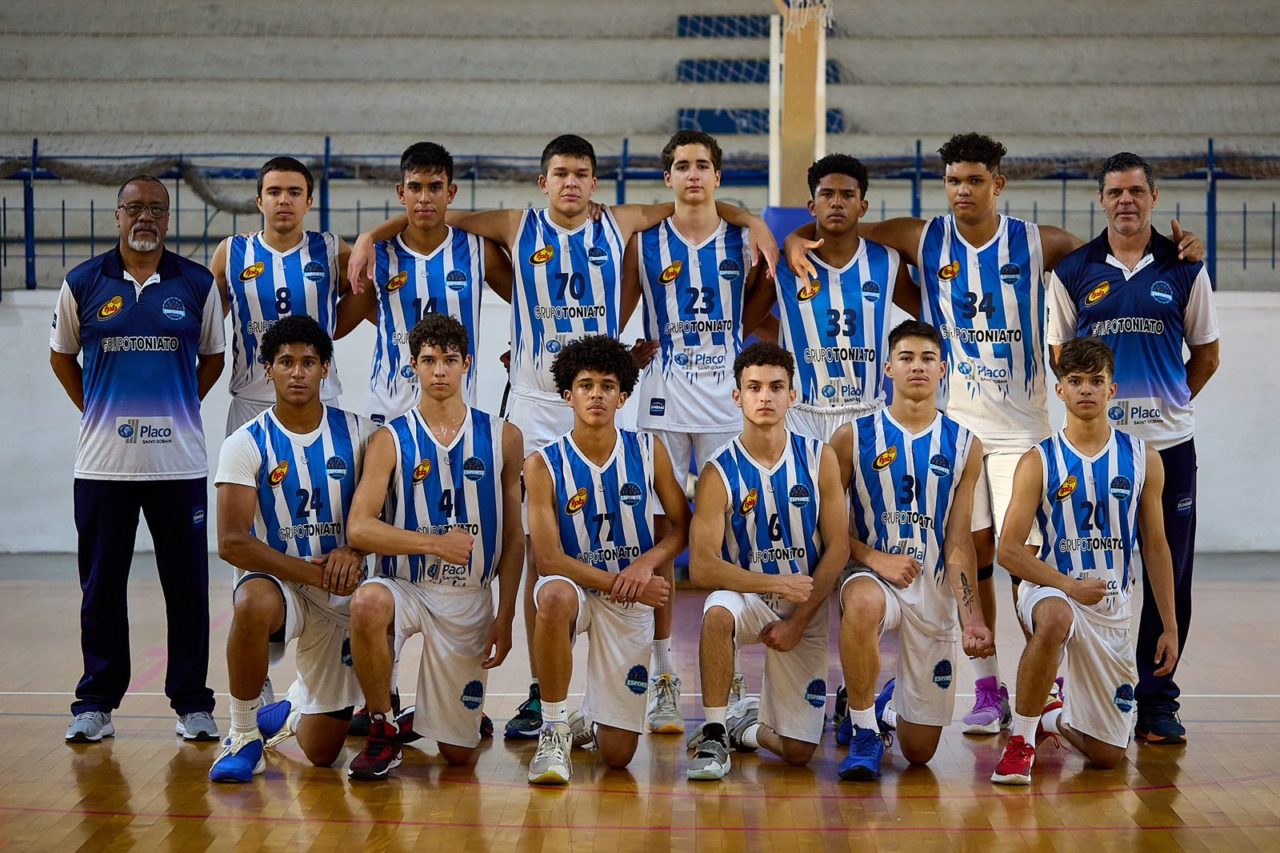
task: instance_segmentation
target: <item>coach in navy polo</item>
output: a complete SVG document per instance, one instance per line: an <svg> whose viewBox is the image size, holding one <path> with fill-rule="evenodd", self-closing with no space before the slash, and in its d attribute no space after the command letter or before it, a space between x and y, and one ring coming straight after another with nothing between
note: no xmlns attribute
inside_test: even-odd
<svg viewBox="0 0 1280 853"><path fill-rule="evenodd" d="M1196 520L1196 453L1193 438L1193 399L1219 367L1219 333L1209 277L1203 263L1186 263L1179 258L1176 223L1172 240L1154 231L1150 219L1159 195L1150 166L1142 157L1125 152L1107 159L1099 173L1099 194L1108 222L1106 231L1059 263L1049 284L1047 338L1056 359L1058 346L1076 336L1099 336L1115 353L1117 393L1109 408L1110 424L1147 441L1160 452L1165 472L1163 507L1165 530L1173 557L1179 642L1184 654L1192 607L1191 592ZM1155 646L1163 628L1153 600L1144 598L1137 644L1137 737L1151 744L1184 744L1186 731L1177 716L1179 690L1172 675L1155 677ZM1184 363L1184 341L1190 354Z"/></svg>
<svg viewBox="0 0 1280 853"><path fill-rule="evenodd" d="M115 214L120 233L119 246L70 270L61 288L50 339L52 370L82 414L75 469L74 496L82 600L80 636L85 667L71 709L74 716L65 739L93 743L115 733L110 713L119 706L131 680L126 591L140 511L153 537L168 622L168 657L165 691L178 718L176 732L188 740L217 740L213 694L206 683L209 649L209 616L206 484L208 466L199 403L223 370L225 344L220 299L209 270L163 248L169 215L169 194L158 178L142 175L130 179L120 188Z"/></svg>

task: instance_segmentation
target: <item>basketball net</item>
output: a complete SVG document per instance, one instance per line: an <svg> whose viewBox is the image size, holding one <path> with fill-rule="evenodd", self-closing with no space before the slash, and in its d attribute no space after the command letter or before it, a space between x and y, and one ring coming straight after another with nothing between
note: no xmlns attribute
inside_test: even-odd
<svg viewBox="0 0 1280 853"><path fill-rule="evenodd" d="M825 33L833 24L832 0L775 0L775 4L783 19L784 33L796 33L797 39L802 39L805 31L811 26L819 27L819 32Z"/></svg>

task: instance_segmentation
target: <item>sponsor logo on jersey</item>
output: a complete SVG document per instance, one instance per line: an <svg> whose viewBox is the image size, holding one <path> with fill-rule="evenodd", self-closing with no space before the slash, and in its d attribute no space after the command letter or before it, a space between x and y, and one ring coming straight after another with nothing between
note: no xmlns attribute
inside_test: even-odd
<svg viewBox="0 0 1280 853"><path fill-rule="evenodd" d="M811 497L811 493L808 487L802 484L798 484L791 487L788 497L791 504L798 508L802 508L810 503Z"/></svg>
<svg viewBox="0 0 1280 853"><path fill-rule="evenodd" d="M571 515L577 513L586 505L588 498L588 490L584 487L578 489L574 495L570 497L565 506L566 512Z"/></svg>
<svg viewBox="0 0 1280 853"><path fill-rule="evenodd" d="M836 386L828 384L823 386L820 393L824 397L830 399L834 398L837 394Z"/></svg>
<svg viewBox="0 0 1280 853"><path fill-rule="evenodd" d="M1133 489L1131 481L1123 475L1119 475L1112 478L1109 487L1109 491L1112 496L1119 500L1128 499L1132 494Z"/></svg>
<svg viewBox="0 0 1280 853"><path fill-rule="evenodd" d="M933 674L932 681L941 689L946 690L950 688L953 678L953 668L950 660L944 659L936 663L933 669Z"/></svg>
<svg viewBox="0 0 1280 853"><path fill-rule="evenodd" d="M466 273L460 270L455 269L446 274L446 287L450 290L456 292L462 291L466 287L468 279Z"/></svg>
<svg viewBox="0 0 1280 853"><path fill-rule="evenodd" d="M751 488L741 502L739 509L740 514L745 516L753 511L757 505L758 501L758 494L757 489Z"/></svg>
<svg viewBox="0 0 1280 853"><path fill-rule="evenodd" d="M121 295L114 296L100 307L97 312L97 318L100 320L107 320L119 313L123 308L124 302Z"/></svg>
<svg viewBox="0 0 1280 853"><path fill-rule="evenodd" d="M952 472L952 462L944 455L940 453L931 457L929 461L929 467L932 473L937 476L942 477L946 476Z"/></svg>
<svg viewBox="0 0 1280 853"><path fill-rule="evenodd" d="M1158 398L1133 398L1129 399L1114 400L1108 408L1108 417L1113 426L1131 426L1163 423L1162 400Z"/></svg>
<svg viewBox="0 0 1280 853"><path fill-rule="evenodd" d="M1055 496L1056 500L1061 501L1067 500L1074 492L1077 488L1078 482L1077 478L1073 475L1069 475L1063 482L1057 490Z"/></svg>
<svg viewBox="0 0 1280 853"><path fill-rule="evenodd" d="M464 687L460 696L460 700L467 709L473 711L479 709L483 703L484 693L484 687L480 680L471 680Z"/></svg>
<svg viewBox="0 0 1280 853"><path fill-rule="evenodd" d="M123 417L115 419L116 431L125 444L142 444L146 445L165 444L171 444L173 440L172 418L168 417L144 418L132 418Z"/></svg>
<svg viewBox="0 0 1280 853"><path fill-rule="evenodd" d="M730 259L726 259L720 262L718 269L718 273L721 278L731 281L740 277L741 273L741 268L737 261Z"/></svg>
<svg viewBox="0 0 1280 853"><path fill-rule="evenodd" d="M403 287L407 281L409 274L405 271L401 271L387 281L384 289L388 293L392 293L397 291Z"/></svg>
<svg viewBox="0 0 1280 853"><path fill-rule="evenodd" d="M327 274L324 266L318 262L314 261L310 261L304 266L303 271L304 278L310 281L317 282L323 280Z"/></svg>
<svg viewBox="0 0 1280 853"><path fill-rule="evenodd" d="M590 264L597 266L602 266L607 263L608 259L607 253L603 248L596 246L591 246L587 252L587 257Z"/></svg>
<svg viewBox="0 0 1280 853"><path fill-rule="evenodd" d="M801 302L807 302L813 298L821 292L822 286L819 280L815 279L806 283L797 293L796 299Z"/></svg>
<svg viewBox="0 0 1280 853"><path fill-rule="evenodd" d="M265 270L265 265L263 261L258 261L247 267L242 271L239 277L241 282L247 282L257 278L263 274Z"/></svg>
<svg viewBox="0 0 1280 853"><path fill-rule="evenodd" d="M290 466L288 460L281 460L270 473L268 477L268 484L273 487L279 486L287 476Z"/></svg>
<svg viewBox="0 0 1280 853"><path fill-rule="evenodd" d="M1172 286L1166 281L1160 280L1155 282L1151 285L1150 292L1151 298L1160 304L1168 304L1172 302L1174 298L1174 294Z"/></svg>
<svg viewBox="0 0 1280 853"><path fill-rule="evenodd" d="M419 484L429 476L432 469L432 464L430 459L424 459L416 466L413 472L413 484Z"/></svg>
<svg viewBox="0 0 1280 853"><path fill-rule="evenodd" d="M162 305L162 313L171 320L176 321L183 319L186 315L186 308L182 300L176 297L170 297L165 300Z"/></svg>
<svg viewBox="0 0 1280 853"><path fill-rule="evenodd" d="M206 521L206 510L204 506L193 508L192 519L192 525L194 529L203 529Z"/></svg>
<svg viewBox="0 0 1280 853"><path fill-rule="evenodd" d="M542 265L552 260L555 256L555 248L550 245L546 245L532 253L529 257L529 264L536 266Z"/></svg>
<svg viewBox="0 0 1280 853"><path fill-rule="evenodd" d="M877 282L869 280L863 283L861 288L863 297L867 301L874 303L880 299L882 291L881 287Z"/></svg>
<svg viewBox="0 0 1280 853"><path fill-rule="evenodd" d="M546 350L549 352L554 354L560 352L562 345L560 341L556 339L549 339L546 344Z"/></svg>
<svg viewBox="0 0 1280 853"><path fill-rule="evenodd" d="M674 354L673 359L676 364L682 367L686 367L689 365L690 361L689 355L685 352L681 351Z"/></svg>
<svg viewBox="0 0 1280 853"><path fill-rule="evenodd" d="M1019 265L1012 263L1008 263L1001 266L999 270L999 277L1002 283L1008 285L1015 285L1021 277L1022 271Z"/></svg>
<svg viewBox="0 0 1280 853"><path fill-rule="evenodd" d="M477 481L481 479L485 476L487 469L485 463L478 457L473 456L465 460L463 464L463 476L470 481Z"/></svg>
<svg viewBox="0 0 1280 853"><path fill-rule="evenodd" d="M1127 714L1131 712L1135 706L1135 691L1133 685L1125 683L1117 687L1114 695L1113 702L1122 713Z"/></svg>
<svg viewBox="0 0 1280 853"><path fill-rule="evenodd" d="M328 476L332 479L339 480L346 476L348 472L348 465L346 461L340 457L336 456L332 456L326 462L326 471Z"/></svg>
<svg viewBox="0 0 1280 853"><path fill-rule="evenodd" d="M652 416L660 417L665 415L665 398L652 398L649 409L649 414Z"/></svg>
<svg viewBox="0 0 1280 853"><path fill-rule="evenodd" d="M643 665L638 664L631 667L626 674L625 685L629 691L636 695L642 695L646 693L648 689L648 669Z"/></svg>
<svg viewBox="0 0 1280 853"><path fill-rule="evenodd" d="M1087 306L1092 306L1098 303L1110 293L1110 285L1108 281L1103 281L1088 292L1083 303Z"/></svg>
<svg viewBox="0 0 1280 853"><path fill-rule="evenodd" d="M123 423L119 423L117 430L117 434L129 444L133 444L137 442L137 434L139 419L134 418L132 419L125 419Z"/></svg>
<svg viewBox="0 0 1280 853"><path fill-rule="evenodd" d="M892 464L898 458L898 450L895 444L877 456L873 463L873 469L877 471L882 470Z"/></svg>
<svg viewBox="0 0 1280 853"><path fill-rule="evenodd" d="M681 273L683 268L682 262L677 260L672 263L661 272L658 279L661 284L666 285L675 281Z"/></svg>
<svg viewBox="0 0 1280 853"><path fill-rule="evenodd" d="M412 379L415 375L413 368L411 364L405 364L399 369L400 376L406 379Z"/></svg>
<svg viewBox="0 0 1280 853"><path fill-rule="evenodd" d="M938 270L938 279L942 281L949 281L955 278L960 273L960 263L957 261L952 261Z"/></svg>
<svg viewBox="0 0 1280 853"><path fill-rule="evenodd" d="M805 691L805 699L813 708L821 708L825 706L826 700L826 684L824 679L812 679L808 684Z"/></svg>
<svg viewBox="0 0 1280 853"><path fill-rule="evenodd" d="M642 497L642 490L636 483L627 482L620 487L619 494L621 502L628 506L634 506L638 504Z"/></svg>

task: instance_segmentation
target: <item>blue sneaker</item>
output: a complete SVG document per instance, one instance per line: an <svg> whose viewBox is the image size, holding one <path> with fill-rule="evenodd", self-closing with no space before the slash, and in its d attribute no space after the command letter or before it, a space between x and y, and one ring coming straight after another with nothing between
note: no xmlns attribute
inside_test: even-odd
<svg viewBox="0 0 1280 853"><path fill-rule="evenodd" d="M251 781L253 776L265 772L264 743L258 732L249 735L229 734L223 742L223 750L213 764L209 772L210 780L216 782L231 782L242 783Z"/></svg>
<svg viewBox="0 0 1280 853"><path fill-rule="evenodd" d="M835 738L836 745L848 746L853 738L854 727L847 710L847 695L846 693L844 713L840 715L840 693L846 689L842 685L837 694L837 710ZM894 730L895 726L884 721L883 717L885 708L892 698L895 686L896 678L891 678L885 685L880 694L876 697L874 706L877 720L882 733L886 733Z"/></svg>
<svg viewBox="0 0 1280 853"><path fill-rule="evenodd" d="M852 737L848 754L838 767L838 774L841 779L847 781L872 781L878 778L885 747L879 732L854 726L852 732Z"/></svg>
<svg viewBox="0 0 1280 853"><path fill-rule="evenodd" d="M257 723L260 734L265 739L267 747L273 747L294 735L296 727L296 721L290 718L295 717L295 710L290 700L286 699L260 706L257 715Z"/></svg>
<svg viewBox="0 0 1280 853"><path fill-rule="evenodd" d="M877 721L882 735L895 730L896 726L896 714L894 718L895 722L891 723L885 721L885 710L893 696L896 682L896 677L888 680L875 700L874 707Z"/></svg>

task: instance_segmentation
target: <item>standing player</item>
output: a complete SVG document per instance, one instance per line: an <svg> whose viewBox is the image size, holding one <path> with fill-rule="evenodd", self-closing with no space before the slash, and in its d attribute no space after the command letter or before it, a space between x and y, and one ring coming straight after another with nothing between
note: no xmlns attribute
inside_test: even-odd
<svg viewBox="0 0 1280 853"><path fill-rule="evenodd" d="M758 343L746 347L734 362L734 401L742 408L743 431L713 458L699 479L692 530L691 577L700 586L714 590L705 601L700 642L700 669L706 722L691 745L697 749L687 771L689 779L717 780L730 770L729 748L750 752L762 746L796 766L807 764L820 740L824 719L828 657L828 597L848 557L848 525L838 462L833 451L819 441L790 432L784 421L797 395L791 380L796 366L791 354L774 344ZM735 646L759 642L767 645L762 697L739 700L730 712L728 701Z"/></svg>
<svg viewBox="0 0 1280 853"><path fill-rule="evenodd" d="M655 571L686 547L689 507L662 443L650 435L617 429L614 419L635 386L637 370L626 346L606 336L589 336L566 345L553 364L556 383L575 414L573 430L526 459L524 473L528 494L528 521L539 579L535 587L534 652L542 687L544 726L527 776L532 784L566 784L572 775L571 744L595 741L606 765L623 769L633 757L644 722L649 657L654 631L653 608L663 605L670 594L670 583ZM573 665L572 647L577 634L590 634L586 693L574 732L567 713L567 696ZM666 514L671 532L659 542L655 538L654 516Z"/></svg>
<svg viewBox="0 0 1280 853"><path fill-rule="evenodd" d="M447 763L461 765L474 761L488 671L502 662L509 650L523 551L519 511L520 436L517 429L499 418L468 406L464 389L471 364L469 335L460 320L430 312L416 324L409 336L410 358L423 392L415 408L389 423L374 436L352 511L352 540L379 555L380 574L357 589L352 605L352 653L372 723L364 749L350 762L349 777L356 780L382 780L400 761L400 742L423 736L436 740ZM390 684L393 660L386 638L394 636L397 650L415 633L423 634L423 655L419 666L416 708L402 716L399 737L387 716L391 709ZM495 615L490 585L495 576L500 579L500 602Z"/></svg>
<svg viewBox="0 0 1280 853"><path fill-rule="evenodd" d="M852 495L852 558L862 564L841 586L840 652L848 691L852 729L849 753L838 768L841 779L867 781L878 778L884 750L877 715L893 698L897 737L904 757L913 764L927 763L934 755L944 726L952 720L955 693L954 664L956 645L963 629L963 651L977 658L992 651L991 636L976 600L975 559L970 527L973 491L981 469L982 445L969 431L937 410L937 390L946 369L941 357L942 343L936 328L910 320L890 331L885 372L894 386L892 405L840 428L832 443ZM897 675L873 704L874 680L880 669L879 642L883 632L897 628L900 646Z"/></svg>
<svg viewBox="0 0 1280 853"><path fill-rule="evenodd" d="M263 734L296 734L307 758L317 766L329 766L340 753L359 692L349 664L344 663L350 596L365 575L364 554L348 545L347 515L360 477L363 453L375 426L369 421L321 402L322 387L332 356L332 341L315 319L295 314L277 321L261 338L261 356L276 397L275 405L232 433L223 444L217 477L219 556L238 569L234 595L234 614L226 648L230 683L231 729L208 775L216 782L247 782L265 769ZM286 643L297 639L297 680L290 699L263 710L260 693L270 657L281 658Z"/></svg>
<svg viewBox="0 0 1280 853"><path fill-rule="evenodd" d="M946 374L947 414L980 438L984 451L983 472L975 492L973 519L981 604L986 625L997 624L993 572L996 534L1006 512L1014 469L1022 453L1049 434L1044 357L1044 275L1083 242L1068 232L999 214L996 203L1007 181L1000 168L1006 147L985 135L969 133L953 136L938 150L944 165L944 183L951 214L930 219L898 218L880 223L861 223L861 235L893 248L921 270L922 318L942 333ZM976 703L964 719L965 733L994 735L1010 722L1007 691L1000 681L996 655L974 662ZM793 270L813 278L816 270L804 257L804 248L814 246L802 239L788 244L788 258ZM1180 252L1196 257L1204 252L1195 237L1183 235L1174 222ZM812 237L808 225L796 232L798 237Z"/></svg>
<svg viewBox="0 0 1280 853"><path fill-rule="evenodd" d="M1161 678L1172 672L1180 654L1170 550L1164 535L1161 497L1165 479L1160 454L1143 441L1110 427L1107 412L1115 391L1113 353L1096 338L1078 338L1063 344L1058 353L1056 392L1067 408L1065 427L1026 453L1018 464L1000 555L1001 563L1023 580L1018 589L1019 616L1032 633L1019 665L1013 730L991 780L1004 784L1030 784L1036 746L1047 736L1060 735L1094 764L1107 770L1122 760L1133 728L1137 669L1130 603L1141 562L1163 626L1153 652L1154 675ZM1041 709L1040 698L1048 692L1065 648L1072 680L1064 702L1055 700ZM1037 555L1022 545L1034 522L1040 528L1042 544Z"/></svg>
<svg viewBox="0 0 1280 853"><path fill-rule="evenodd" d="M760 288L746 310L750 321L767 313L776 302L780 311L781 344L797 358L799 398L788 414L789 430L828 443L840 426L884 406L885 384L880 367L885 361L891 306L895 304L913 316L920 314L919 293L897 251L859 236L859 222L867 209L868 172L864 164L849 155L833 154L816 161L808 170L809 209L815 218L815 234L821 244L806 256L816 272L813 278L799 277L786 266L777 271L776 289Z"/></svg>
<svg viewBox="0 0 1280 853"><path fill-rule="evenodd" d="M522 431L526 456L555 440L574 426L572 410L557 391L551 368L552 361L567 343L587 335L602 334L617 339L639 299L638 289L622 291L623 250L633 234L654 226L673 213L672 205L622 205L603 210L599 218L592 219L591 198L597 184L595 151L588 141L576 135L562 135L550 141L541 154L539 188L548 198L547 209L493 210L457 216L455 224L506 247L513 260L515 279L512 302L509 420ZM538 682L530 644L530 663L535 676L529 696L506 727L506 737L537 738L542 727ZM718 204L716 211L732 225L751 225L754 257L765 256L771 265L777 250L764 222L731 205ZM371 262L370 242L401 231L406 220L398 217L359 238L351 259L352 274L362 275ZM533 625L532 572L526 573L525 624Z"/></svg>
<svg viewBox="0 0 1280 853"><path fill-rule="evenodd" d="M232 370L229 389L232 396L227 419L227 436L277 402L261 352L261 338L279 319L296 314L314 317L331 339L341 338L361 321L359 312L352 303L345 271L349 250L344 241L333 233L305 230L305 216L312 206L314 179L308 167L292 157L273 157L263 165L258 174L256 203L263 216L263 229L256 234L227 237L215 250L211 265L222 300L223 312L232 316ZM336 363L330 363L320 394L325 405L335 405L341 390Z"/></svg>
<svg viewBox="0 0 1280 853"><path fill-rule="evenodd" d="M1216 371L1219 360L1219 334L1209 278L1204 265L1179 263L1175 244L1151 228L1151 215L1159 196L1148 162L1127 151L1107 159L1099 174L1099 196L1108 220L1107 230L1059 264L1050 280L1048 341L1053 351L1076 335L1099 337L1114 353L1118 367L1115 378L1124 399L1114 401L1108 410L1112 424L1142 439L1159 452L1166 476L1162 507L1166 535L1172 552L1180 648L1184 651L1191 614L1191 590L1196 519L1196 458L1192 401ZM1172 671L1160 678L1154 674L1155 646L1163 630L1153 601L1144 598L1138 636L1137 735L1150 744L1185 744L1185 730L1177 716L1179 690ZM1191 355L1183 362L1184 341Z"/></svg>

